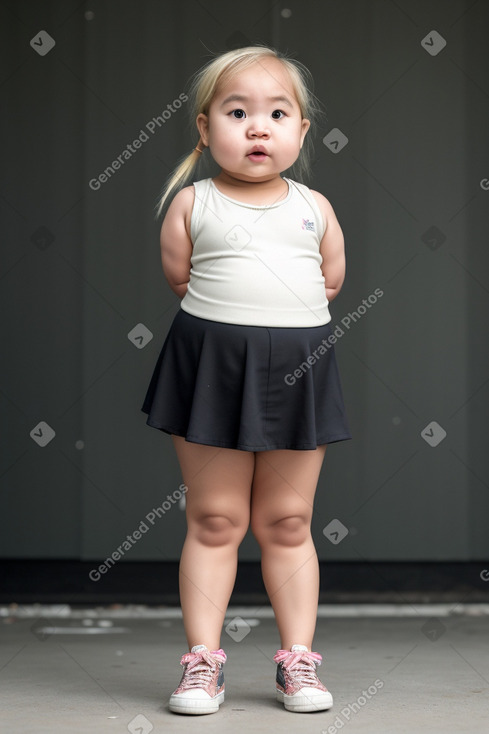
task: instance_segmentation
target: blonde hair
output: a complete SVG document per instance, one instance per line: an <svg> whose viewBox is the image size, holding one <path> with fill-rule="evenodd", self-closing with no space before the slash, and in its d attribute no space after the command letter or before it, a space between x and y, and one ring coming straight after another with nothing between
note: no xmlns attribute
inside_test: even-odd
<svg viewBox="0 0 489 734"><path fill-rule="evenodd" d="M189 107L192 124L200 113L208 115L210 105L220 85L226 84L238 73L247 67L265 58L275 58L283 64L289 73L292 85L300 108L302 119L310 119L312 129L317 117L322 112L319 101L312 92L313 82L311 73L302 63L273 48L261 45L256 45L233 50L218 56L206 64L192 77L189 93ZM192 152L183 157L165 183L157 208L156 219L159 217L170 194L175 193L184 186L193 173L204 150L200 136ZM295 178L301 179L310 174L313 151L313 141L309 131L306 136L298 158L291 168L292 174Z"/></svg>

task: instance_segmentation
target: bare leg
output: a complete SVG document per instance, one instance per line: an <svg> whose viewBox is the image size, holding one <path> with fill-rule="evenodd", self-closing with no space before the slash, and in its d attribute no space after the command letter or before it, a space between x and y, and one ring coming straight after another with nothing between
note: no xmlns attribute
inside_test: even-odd
<svg viewBox="0 0 489 734"><path fill-rule="evenodd" d="M188 488L186 499L187 533L181 556L179 577L181 606L189 650L195 645L204 644L211 650L219 649L223 622L236 577L238 548L249 526L250 514L250 498L255 459L255 453L231 449L218 448L188 442L182 437L172 436L180 465L183 479Z"/></svg>
<svg viewBox="0 0 489 734"><path fill-rule="evenodd" d="M315 491L326 449L325 444L312 451L275 450L257 453L252 491L251 528L261 548L263 580L273 608L281 640L281 649L289 649L294 644L303 644L311 651L316 624L319 590L319 564L310 529Z"/></svg>

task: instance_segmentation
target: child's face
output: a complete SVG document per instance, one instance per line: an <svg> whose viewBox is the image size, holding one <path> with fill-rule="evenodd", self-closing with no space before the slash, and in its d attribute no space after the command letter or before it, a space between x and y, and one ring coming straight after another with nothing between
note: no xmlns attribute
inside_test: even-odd
<svg viewBox="0 0 489 734"><path fill-rule="evenodd" d="M199 113L196 121L203 143L210 148L212 156L221 169L233 177L247 182L258 182L272 179L290 167L297 159L310 123L302 117L288 72L277 59L263 59L237 74L230 82L220 88L211 103L208 116ZM261 146L267 154L259 156L249 155L255 146ZM243 98L229 100L231 95ZM281 96L281 99L268 99Z"/></svg>

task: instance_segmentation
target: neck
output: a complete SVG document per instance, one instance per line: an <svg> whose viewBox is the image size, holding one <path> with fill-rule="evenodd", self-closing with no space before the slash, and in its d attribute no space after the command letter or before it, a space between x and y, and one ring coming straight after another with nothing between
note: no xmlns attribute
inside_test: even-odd
<svg viewBox="0 0 489 734"><path fill-rule="evenodd" d="M221 170L218 176L214 179L216 183L221 183L227 187L242 191L248 191L264 192L273 191L283 186L283 179L279 173L269 175L271 176L258 179L254 178L238 178L225 171Z"/></svg>

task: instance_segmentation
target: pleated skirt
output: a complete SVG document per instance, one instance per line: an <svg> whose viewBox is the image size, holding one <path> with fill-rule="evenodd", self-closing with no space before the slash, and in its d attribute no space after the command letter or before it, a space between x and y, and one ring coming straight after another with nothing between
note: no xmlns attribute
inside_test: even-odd
<svg viewBox="0 0 489 734"><path fill-rule="evenodd" d="M189 442L248 451L263 451L280 449L313 450L319 445L351 439L334 348L331 324L308 328L289 328L235 325L198 318L180 308L171 324L154 369L141 410L148 415L146 424L169 434L185 437Z"/></svg>

